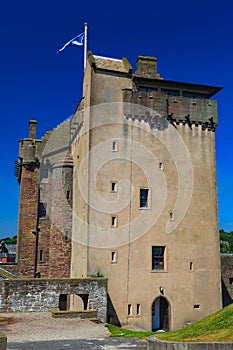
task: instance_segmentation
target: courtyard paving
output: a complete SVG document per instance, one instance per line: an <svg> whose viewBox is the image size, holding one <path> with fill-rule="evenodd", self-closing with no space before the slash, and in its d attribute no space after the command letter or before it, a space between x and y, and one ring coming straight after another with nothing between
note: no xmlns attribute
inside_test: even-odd
<svg viewBox="0 0 233 350"><path fill-rule="evenodd" d="M53 318L50 312L35 312L31 313L0 313L0 329L7 337L7 350L24 350L28 349L43 350L58 350L65 349L74 350L91 349L95 350L100 349L104 350L125 349L146 349L146 342L137 339L109 338L109 330L102 324L97 324L87 320L82 320L78 318Z"/></svg>

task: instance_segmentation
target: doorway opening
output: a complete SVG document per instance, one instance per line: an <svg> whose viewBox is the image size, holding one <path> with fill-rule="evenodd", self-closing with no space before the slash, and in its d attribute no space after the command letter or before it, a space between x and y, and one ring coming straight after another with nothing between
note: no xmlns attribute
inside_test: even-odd
<svg viewBox="0 0 233 350"><path fill-rule="evenodd" d="M62 310L68 310L72 311L76 310L80 311L87 310L88 308L88 300L89 294L60 294L59 299L59 309Z"/></svg>
<svg viewBox="0 0 233 350"><path fill-rule="evenodd" d="M152 331L163 330L165 331L169 331L170 325L170 305L166 298L164 297L159 297L154 300L154 301L152 305Z"/></svg>

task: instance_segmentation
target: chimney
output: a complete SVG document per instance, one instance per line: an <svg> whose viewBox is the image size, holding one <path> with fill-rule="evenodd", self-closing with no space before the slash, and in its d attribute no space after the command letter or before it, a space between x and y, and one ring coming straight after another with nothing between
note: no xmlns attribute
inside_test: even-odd
<svg viewBox="0 0 233 350"><path fill-rule="evenodd" d="M157 59L156 57L144 56L138 56L136 63L137 63L137 68L135 74L135 76L144 77L142 78L158 79L162 79L158 73L157 72Z"/></svg>
<svg viewBox="0 0 233 350"><path fill-rule="evenodd" d="M30 120L29 123L29 138L36 139L36 129L37 121L35 120Z"/></svg>

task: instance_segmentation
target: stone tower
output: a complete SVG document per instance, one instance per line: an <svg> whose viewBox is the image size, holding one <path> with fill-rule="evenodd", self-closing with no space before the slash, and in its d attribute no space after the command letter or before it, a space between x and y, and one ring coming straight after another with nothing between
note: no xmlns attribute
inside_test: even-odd
<svg viewBox="0 0 233 350"><path fill-rule="evenodd" d="M29 123L29 138L22 139L19 143L19 151L16 174L20 187L17 251L17 262L19 275L23 277L70 277L70 271L71 245L72 209L72 179L73 165L72 160L67 154L69 147L69 122L64 122L52 131L46 133L42 139L36 139L36 121L32 119Z"/></svg>
<svg viewBox="0 0 233 350"><path fill-rule="evenodd" d="M74 163L74 196L73 207L75 218L73 222L72 264L71 268L72 278L100 274L108 278L109 304L108 316L110 321L119 324L136 324L147 330L164 329L176 329L182 327L187 323L195 321L221 308L220 265L217 207L215 151L215 132L218 122L216 101L210 98L221 89L217 87L172 81L162 79L157 71L157 58L139 55L135 74L127 59L114 59L96 56L89 52L88 60L83 83L83 98L71 122L72 130L71 147Z"/></svg>

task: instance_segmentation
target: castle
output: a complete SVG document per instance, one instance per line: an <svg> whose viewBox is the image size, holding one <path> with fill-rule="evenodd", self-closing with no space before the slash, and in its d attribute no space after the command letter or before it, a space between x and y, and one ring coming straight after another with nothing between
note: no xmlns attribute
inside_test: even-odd
<svg viewBox="0 0 233 350"><path fill-rule="evenodd" d="M216 101L211 98L221 89L217 87L165 80L157 73L157 58L139 55L135 73L126 58L118 59L97 56L89 52L83 82L83 95L73 116L40 139L36 139L36 120L31 120L29 124L29 137L20 140L16 174L20 187L17 257L20 277L58 278L101 276L108 278L108 321L117 324L135 324L147 330L173 330L195 321L217 310L222 307L216 183L215 144L215 132L218 122ZM75 296L69 303L76 304Z"/></svg>

